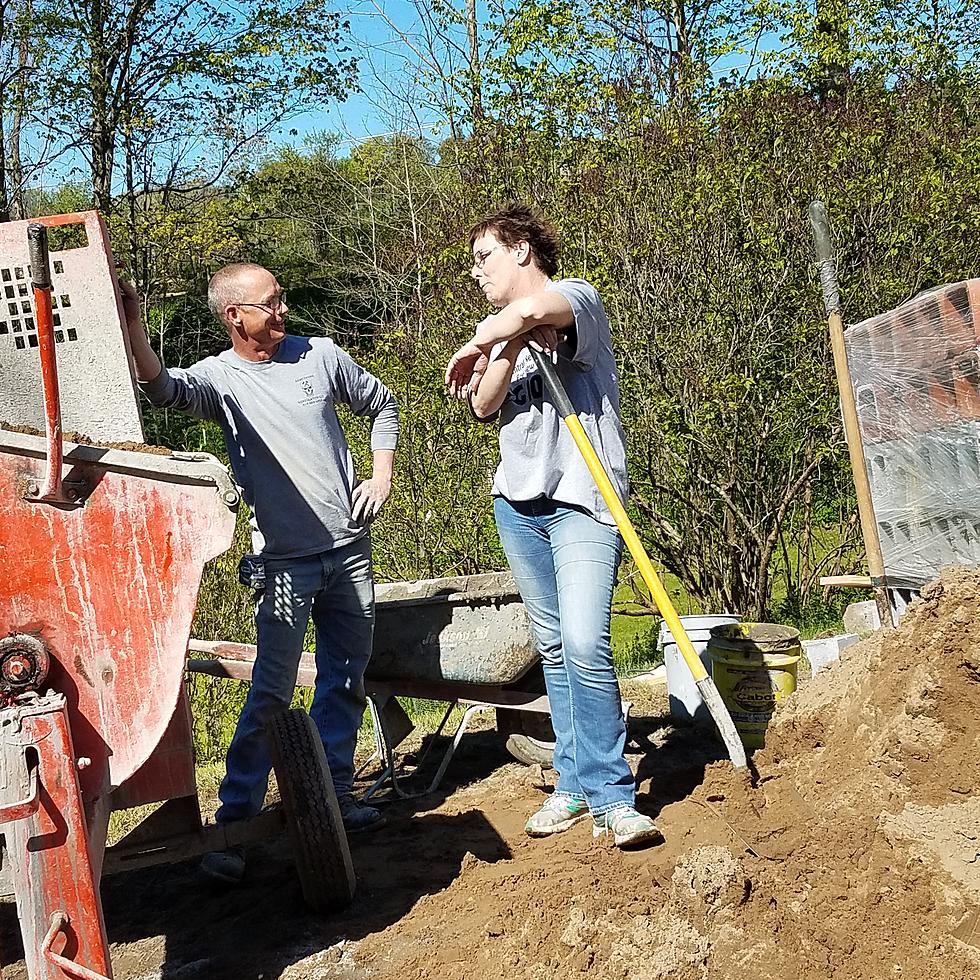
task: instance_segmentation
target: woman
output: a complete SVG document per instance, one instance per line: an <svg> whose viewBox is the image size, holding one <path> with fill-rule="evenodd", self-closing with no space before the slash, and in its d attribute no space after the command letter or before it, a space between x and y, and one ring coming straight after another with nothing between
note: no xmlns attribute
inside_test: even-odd
<svg viewBox="0 0 980 980"><path fill-rule="evenodd" d="M608 321L597 291L583 279L552 280L557 271L557 237L552 226L526 206L512 205L478 223L469 234L473 260L471 274L497 313L481 322L473 338L450 359L445 378L451 394L468 401L475 418L489 423L499 415L501 460L493 483L494 509L499 535L530 617L543 665L556 739L554 765L560 776L555 792L528 821L524 830L534 838L562 832L592 814L594 836L609 835L618 847L660 841L663 837L651 819L634 809L635 781L624 756L626 731L610 643L611 602L623 544L611 515L560 415L548 397L526 344L557 355L557 369L587 432L622 500L627 492L625 441L619 417L619 395Z"/></svg>

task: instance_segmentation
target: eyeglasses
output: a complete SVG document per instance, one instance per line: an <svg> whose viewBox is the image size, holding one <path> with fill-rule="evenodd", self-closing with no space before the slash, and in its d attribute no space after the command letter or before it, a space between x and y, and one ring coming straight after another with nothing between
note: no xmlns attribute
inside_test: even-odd
<svg viewBox="0 0 980 980"><path fill-rule="evenodd" d="M273 300L267 303L254 303L242 302L233 305L244 307L252 307L262 309L271 314L279 313L286 305L286 291L280 291Z"/></svg>
<svg viewBox="0 0 980 980"><path fill-rule="evenodd" d="M482 270L488 258L496 249L506 247L503 243L499 243L491 248L474 254L473 268Z"/></svg>

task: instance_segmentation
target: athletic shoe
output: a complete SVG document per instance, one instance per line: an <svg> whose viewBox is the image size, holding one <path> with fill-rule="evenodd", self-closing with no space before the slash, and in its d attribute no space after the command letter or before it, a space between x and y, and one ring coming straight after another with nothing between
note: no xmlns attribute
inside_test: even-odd
<svg viewBox="0 0 980 980"><path fill-rule="evenodd" d="M638 812L633 806L623 806L594 817L593 836L612 835L615 846L619 847L655 844L664 842L664 837L651 818Z"/></svg>
<svg viewBox="0 0 980 980"><path fill-rule="evenodd" d="M588 806L584 799L555 794L549 797L538 811L529 818L525 826L525 833L532 837L544 837L565 831L587 816L589 812Z"/></svg>

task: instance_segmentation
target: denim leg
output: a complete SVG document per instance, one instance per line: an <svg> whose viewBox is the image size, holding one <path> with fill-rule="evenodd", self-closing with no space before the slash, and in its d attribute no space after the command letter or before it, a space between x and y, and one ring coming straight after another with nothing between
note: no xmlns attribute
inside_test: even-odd
<svg viewBox="0 0 980 980"><path fill-rule="evenodd" d="M553 764L560 777L555 792L581 798L585 795L579 783L575 758L575 737L568 680L563 663L561 625L559 616L558 593L551 542L549 536L536 517L517 510L504 498L496 497L494 501L494 512L500 539L529 617L542 662L551 711L551 718L556 740Z"/></svg>
<svg viewBox="0 0 980 980"><path fill-rule="evenodd" d="M623 545L617 531L576 510L544 501L516 508L499 497L494 502L499 534L530 618L542 659L556 737L555 766L559 774L558 792L585 797L596 815L634 802L635 782L624 756L626 734L619 688L612 661L610 633L611 601Z"/></svg>
<svg viewBox="0 0 980 980"><path fill-rule="evenodd" d="M226 774L219 791L221 806L216 815L217 822L229 822L247 818L259 812L267 789L271 762L267 749L265 729L268 721L274 714L289 707L294 691L298 667L314 595L319 591L322 578L320 557L315 555L305 558L286 560L265 560L266 586L256 605L257 653L250 686L226 759Z"/></svg>
<svg viewBox="0 0 980 980"><path fill-rule="evenodd" d="M622 553L622 541L616 529L598 522L586 514L567 508L559 508L555 515L547 519L555 565L561 626L563 665L568 687L575 738L577 778L594 816L634 802L635 780L625 758L626 729L622 709L621 694L613 665L611 645L611 608L617 569Z"/></svg>
<svg viewBox="0 0 980 980"><path fill-rule="evenodd" d="M372 652L374 619L374 591L371 561L370 537L366 535L352 544L324 554L325 588L313 601L312 615L316 631L316 654L317 676L311 714L323 742L334 785L338 794L351 792L353 783L353 760L357 737L366 705L363 684L363 675Z"/></svg>

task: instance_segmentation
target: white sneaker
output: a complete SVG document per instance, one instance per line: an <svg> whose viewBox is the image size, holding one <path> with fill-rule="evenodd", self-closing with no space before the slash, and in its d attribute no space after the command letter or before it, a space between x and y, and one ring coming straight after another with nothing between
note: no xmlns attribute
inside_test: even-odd
<svg viewBox="0 0 980 980"><path fill-rule="evenodd" d="M594 818L593 837L612 835L615 846L619 847L663 843L664 837L651 818L638 812L633 806L622 806Z"/></svg>

